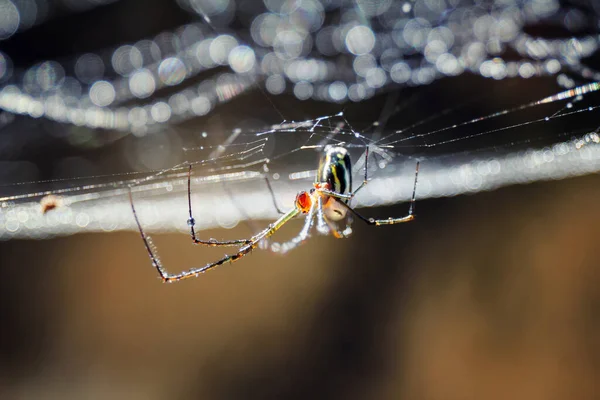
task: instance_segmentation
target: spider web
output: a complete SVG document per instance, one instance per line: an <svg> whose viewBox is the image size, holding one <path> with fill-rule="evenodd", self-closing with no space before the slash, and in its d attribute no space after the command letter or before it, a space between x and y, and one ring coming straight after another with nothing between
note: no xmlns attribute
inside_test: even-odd
<svg viewBox="0 0 600 400"><path fill-rule="evenodd" d="M342 145L352 153L354 183L362 181L367 148L369 183L352 204L359 207L395 204L410 198L416 162L421 162L416 199L472 193L512 184L570 177L599 171L598 125L599 79L591 58L598 50L598 37L582 15L584 5L545 8L533 1L518 6L493 2L469 15L469 6L448 8L448 19L423 12L424 2L389 4L388 12L367 8L367 1L350 4L303 2L299 10L284 2L266 2L267 12L253 12L249 31L229 29L238 10L205 11L200 2L188 2L186 7L202 21L177 28L170 35L182 44L158 60L136 64L138 52L145 58L141 41L112 48L114 76L98 77L93 68L98 59L87 53L62 63L48 61L21 70L2 52L1 128L10 145L20 140L35 149L43 131L53 132L79 150L61 157L62 173L41 173L30 161L6 157L0 190L0 238L32 237L38 238L82 232L135 229L129 198L130 190L146 231L187 231L187 176L191 165L192 200L198 229L233 226L244 220L277 218L277 208L291 208L296 192L311 188L319 156L327 145ZM576 33L551 39L533 35L528 29L538 23L554 24L561 15L560 26ZM288 26L305 33L298 51L298 37L290 33L271 35L271 27ZM456 16L474 23L474 30L455 30ZM304 53L307 38L315 41L313 52ZM67 74L71 62L80 86ZM376 43L395 43L388 49L372 45L370 38ZM158 46L165 37L162 33L151 42ZM335 44L336 37L346 37L343 45ZM56 206L42 213L42 204ZM307 18L298 21L298 11Z"/></svg>
<svg viewBox="0 0 600 400"><path fill-rule="evenodd" d="M169 168L142 173L114 174L45 182L22 183L5 187L11 190L24 189L24 193L1 198L3 235L7 237L38 236L100 230L135 229L128 197L131 188L136 206L148 231L187 230L187 170L192 167L192 197L199 229L234 226L242 220L277 218L275 202L280 208L290 208L296 192L311 188L319 155L327 145L340 145L348 148L354 161L353 172L355 184L363 179L366 149L369 149L369 183L353 203L358 207L394 204L410 198L416 161L421 163L417 193L417 199L479 192L510 184L562 178L595 172L600 169L600 149L595 125L600 102L597 92L600 86L594 83L555 93L533 101L466 119L464 110L473 99L441 110L424 119L410 120L414 115L411 110L422 106L418 99L405 104L399 103L397 94L382 97L384 113L359 129L360 121L352 121L353 108L301 121L284 120L261 129L232 129L226 135L201 134L197 145L180 148L185 160ZM57 196L60 205L44 215L41 211L40 200L50 195ZM62 189L30 191L45 185ZM273 188L274 200L269 190L266 176Z"/></svg>

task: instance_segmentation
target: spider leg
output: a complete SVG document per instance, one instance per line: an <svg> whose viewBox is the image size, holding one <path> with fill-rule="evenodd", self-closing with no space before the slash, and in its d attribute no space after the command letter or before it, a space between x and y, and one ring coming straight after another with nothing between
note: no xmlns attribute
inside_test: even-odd
<svg viewBox="0 0 600 400"><path fill-rule="evenodd" d="M283 215L285 213L279 208L278 203L276 197L269 179L267 175L263 175L272 200L274 208L276 209L279 214ZM263 240L260 244L260 249L265 249L269 247L269 241L267 240ZM256 228L252 230L256 231Z"/></svg>
<svg viewBox="0 0 600 400"><path fill-rule="evenodd" d="M418 178L419 166L419 162L417 162L415 172L415 177L412 196L410 201L410 205L409 210L407 215L403 217L395 218L391 217L387 219L377 219L365 217L360 214L355 210L351 207L342 201L339 202L342 206L349 210L352 214L356 216L367 224L376 226L387 225L402 223L411 221L415 218L414 213L414 208L416 193L417 182Z"/></svg>
<svg viewBox="0 0 600 400"><path fill-rule="evenodd" d="M325 235L330 233L331 228L331 224L329 224L324 215L323 211L322 196L318 196L317 201L317 212L316 216L317 224L317 231L321 234Z"/></svg>
<svg viewBox="0 0 600 400"><path fill-rule="evenodd" d="M276 242L271 244L271 251L284 254L301 244L308 239L309 233L312 226L314 222L315 214L315 206L316 202L312 202L311 207L306 217L304 225L302 229L298 235L292 239L288 241L281 243Z"/></svg>
<svg viewBox="0 0 600 400"><path fill-rule="evenodd" d="M345 229L341 232L344 238L345 238L349 237L352 233L352 227L353 219L352 215L346 217L346 224Z"/></svg>
<svg viewBox="0 0 600 400"><path fill-rule="evenodd" d="M270 182L270 181L266 175L264 177L268 188L272 198L273 204L275 208L278 212L280 214L284 214L284 213L279 207L277 203L277 199L276 198Z"/></svg>
<svg viewBox="0 0 600 400"><path fill-rule="evenodd" d="M334 225L334 223L324 216L323 218L325 222L328 226L335 238L346 238L347 236L344 232L348 231L349 225L349 224L346 225L346 229L343 232L339 230L339 228Z"/></svg>
<svg viewBox="0 0 600 400"><path fill-rule="evenodd" d="M142 228L133 202L131 190L129 192L130 202L135 220L142 239L153 265L156 269L164 282L175 282L192 277L196 277L205 272L223 264L235 262L252 251L258 244L263 239L267 238L272 235L286 223L300 213L299 208L293 208L265 229L253 237L234 254L226 255L221 259L199 268L194 268L175 274L169 273L164 267L152 248L150 237L146 235Z"/></svg>
<svg viewBox="0 0 600 400"><path fill-rule="evenodd" d="M220 246L236 246L241 245L248 244L252 241L248 239L243 239L223 241L219 241L213 238L206 240L201 239L197 238L195 230L195 220L193 217L192 209L191 192L191 176L192 166L190 163L188 171L188 202L189 218L187 222L190 229L190 233L192 240L195 244L201 244L213 247ZM133 201L132 204L133 207Z"/></svg>
<svg viewBox="0 0 600 400"><path fill-rule="evenodd" d="M368 182L368 164L369 150L369 146L367 146L365 153L365 162L364 177L363 181L351 194L351 198L353 198Z"/></svg>
<svg viewBox="0 0 600 400"><path fill-rule="evenodd" d="M323 211L323 205L322 198L320 195L317 200L317 213L316 217L317 221L317 231L321 234L325 235L331 232L335 238L344 238L347 236L342 232L341 232L337 226L331 221L326 216ZM341 202L335 198L334 201ZM347 229L348 227L348 222L347 223Z"/></svg>

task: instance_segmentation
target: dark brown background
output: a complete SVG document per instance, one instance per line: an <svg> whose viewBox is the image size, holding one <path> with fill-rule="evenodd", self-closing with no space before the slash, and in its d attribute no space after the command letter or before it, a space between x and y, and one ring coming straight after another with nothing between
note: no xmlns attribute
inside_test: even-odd
<svg viewBox="0 0 600 400"><path fill-rule="evenodd" d="M413 224L376 228L355 224L355 235L346 241L319 236L284 258L261 250L238 263L219 269L200 278L169 286L158 281L136 233L92 234L37 242L15 241L0 244L0 265L2 269L0 315L0 384L11 398L212 398L280 398L533 399L598 398L600 365L600 257L597 242L600 232L600 214L597 209L600 181L597 176L514 187L489 193L418 202L418 218ZM157 235L156 242L167 265L172 269L201 263L222 254L193 246L185 235ZM205 235L236 237L247 234L245 226L229 231L207 231ZM380 215L403 213L404 207L369 210ZM293 234L301 226L298 221L281 235Z"/></svg>

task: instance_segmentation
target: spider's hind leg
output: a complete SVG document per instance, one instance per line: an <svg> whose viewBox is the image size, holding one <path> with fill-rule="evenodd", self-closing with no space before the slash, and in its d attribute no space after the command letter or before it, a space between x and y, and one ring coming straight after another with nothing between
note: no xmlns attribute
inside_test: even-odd
<svg viewBox="0 0 600 400"><path fill-rule="evenodd" d="M408 213L406 216L396 218L390 217L386 219L378 219L365 217L344 202L340 202L343 206L353 214L366 223L370 225L380 226L385 225L389 225L408 222L413 220L415 218L414 211L414 207L416 196L416 190L418 178L419 167L420 163L417 162L415 170L415 176L413 190L410 202L410 205Z"/></svg>
<svg viewBox="0 0 600 400"><path fill-rule="evenodd" d="M190 228L190 233L192 240L194 244L201 244L214 247L219 246L237 246L246 245L251 243L251 239L240 239L224 241L219 241L213 238L206 240L200 239L196 236L195 227L196 222L193 216L192 208L191 191L191 178L192 166L190 163L188 171L188 205L189 217L187 223Z"/></svg>

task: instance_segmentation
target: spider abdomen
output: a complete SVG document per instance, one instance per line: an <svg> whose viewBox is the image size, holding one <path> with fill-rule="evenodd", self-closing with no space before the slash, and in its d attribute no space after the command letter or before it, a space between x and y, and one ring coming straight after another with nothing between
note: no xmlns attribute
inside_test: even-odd
<svg viewBox="0 0 600 400"><path fill-rule="evenodd" d="M319 167L317 171L316 181L316 185L325 186L329 190L339 194L346 194L352 192L351 160L346 148L338 146L334 147L328 146L320 160Z"/></svg>
<svg viewBox="0 0 600 400"><path fill-rule="evenodd" d="M336 222L341 220L346 217L347 212L347 208L342 205L339 200L333 197L328 197L326 201L323 206L323 210L325 217L332 221Z"/></svg>

